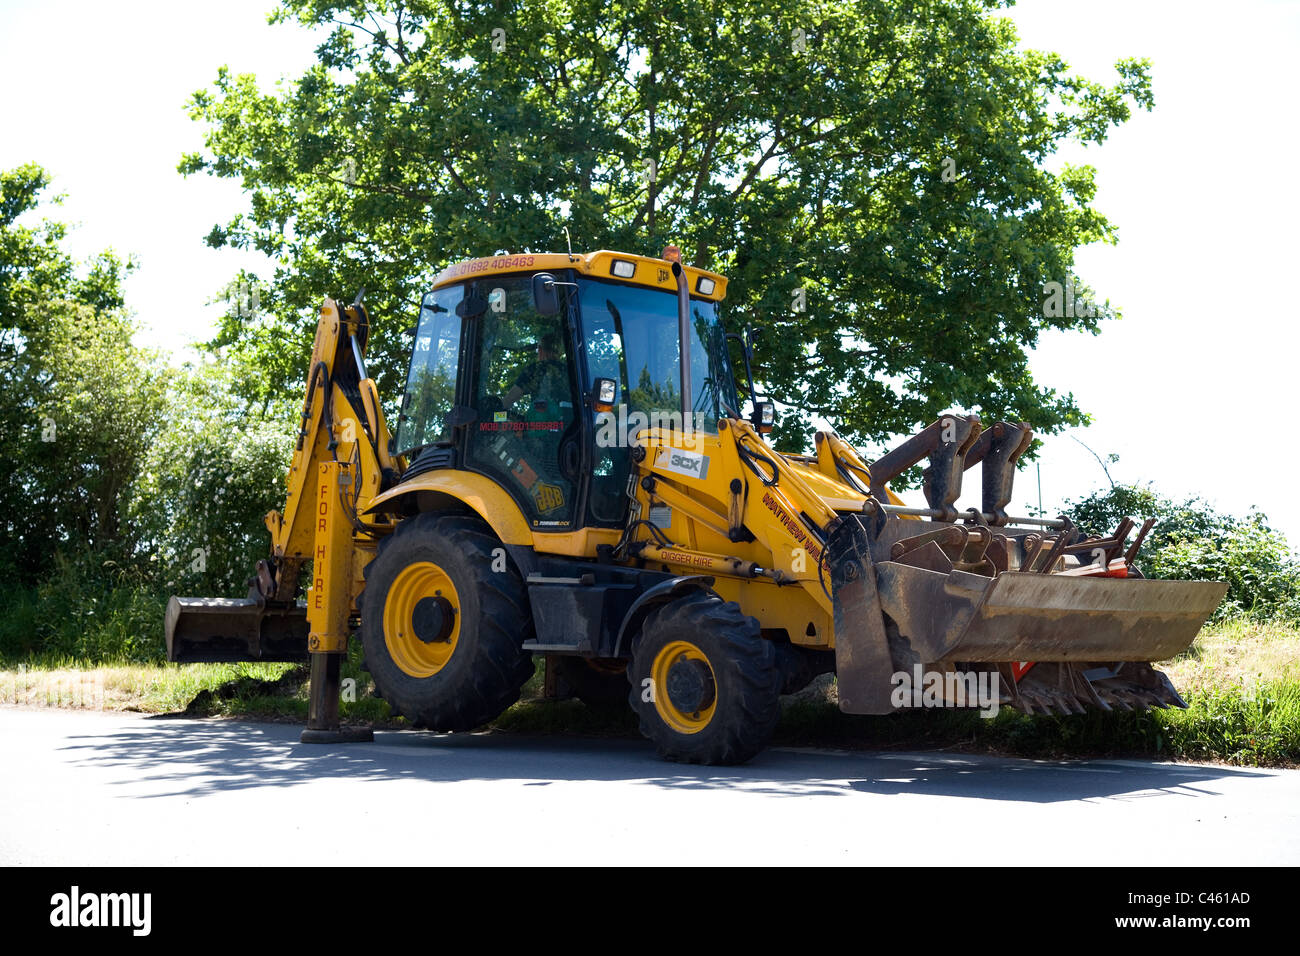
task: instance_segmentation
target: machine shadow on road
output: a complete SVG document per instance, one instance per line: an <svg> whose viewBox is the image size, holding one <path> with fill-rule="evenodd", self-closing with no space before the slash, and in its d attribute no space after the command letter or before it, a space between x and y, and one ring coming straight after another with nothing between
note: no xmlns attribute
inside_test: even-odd
<svg viewBox="0 0 1300 956"><path fill-rule="evenodd" d="M445 735L411 731L377 732L374 743L318 746L300 744L297 726L223 721L143 720L137 725L100 734L70 736L66 747L76 764L121 772L120 785L150 784L158 789L151 796L198 796L263 787L290 787L330 778L367 781L420 780L432 783L514 780L533 787L571 781L632 781L671 790L725 789L783 796L927 795L1040 803L1093 799L1137 799L1218 795L1207 783L1230 777L1261 778L1267 773L1219 767L1116 761L1050 761L941 752L923 754L770 749L742 767L712 767L674 764L660 760L648 743L632 740L509 736L496 734Z"/></svg>

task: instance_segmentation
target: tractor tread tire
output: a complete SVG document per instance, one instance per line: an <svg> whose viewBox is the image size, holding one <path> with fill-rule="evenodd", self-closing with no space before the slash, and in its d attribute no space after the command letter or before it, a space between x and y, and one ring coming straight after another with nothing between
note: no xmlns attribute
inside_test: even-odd
<svg viewBox="0 0 1300 956"><path fill-rule="evenodd" d="M519 698L522 687L535 672L531 656L521 645L534 634L523 581L511 563L503 574L490 571L494 549L502 546L485 523L471 516L426 513L401 521L394 532L380 542L375 557L364 570L366 584L361 597L361 634L367 664L378 692L396 715L404 716L416 728L447 732L471 730L491 722ZM431 559L452 576L462 608L461 630L452 657L437 673L424 678L412 676L399 669L386 648L382 606L395 575L412 562Z"/></svg>
<svg viewBox="0 0 1300 956"><path fill-rule="evenodd" d="M640 731L655 744L660 756L675 762L722 765L745 763L768 745L781 715L779 697L783 682L775 645L761 637L759 621L744 614L736 602L725 602L714 593L699 591L657 607L648 614L640 632L629 668L630 683L629 702L640 718ZM657 650L674 639L685 639L695 644L708 659L716 680L716 710L708 726L693 734L677 732L660 717L653 700L646 700L644 691Z"/></svg>

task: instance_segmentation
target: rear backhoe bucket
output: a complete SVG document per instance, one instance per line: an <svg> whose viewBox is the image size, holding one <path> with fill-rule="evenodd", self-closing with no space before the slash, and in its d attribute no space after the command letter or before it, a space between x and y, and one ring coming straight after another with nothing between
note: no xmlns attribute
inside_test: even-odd
<svg viewBox="0 0 1300 956"><path fill-rule="evenodd" d="M893 673L911 671L917 664L936 672L960 667L1000 671L1005 702L1028 712L1078 713L1087 707L1185 706L1163 675L1150 668L1148 662L1169 659L1187 648L1227 592L1223 582L1162 581L1006 571L989 576L960 570L938 571L888 560L872 564L865 529L854 519L836 529L828 543L835 616L836 647L842 709L852 713L889 713L894 709L888 698ZM887 655L878 647L880 626L871 616L880 615L895 628L885 628ZM862 598L864 571L872 570L869 599ZM1023 663L1035 663L1018 681Z"/></svg>
<svg viewBox="0 0 1300 956"><path fill-rule="evenodd" d="M255 595L245 599L172 597L166 610L165 631L168 660L183 663L257 661L272 662L305 662L309 661L306 608L298 605L275 605Z"/></svg>

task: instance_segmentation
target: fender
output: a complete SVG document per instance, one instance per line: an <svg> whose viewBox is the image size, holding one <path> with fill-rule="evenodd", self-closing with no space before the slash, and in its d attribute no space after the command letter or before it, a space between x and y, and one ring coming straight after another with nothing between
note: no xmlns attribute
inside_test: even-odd
<svg viewBox="0 0 1300 956"><path fill-rule="evenodd" d="M434 470L400 483L371 500L367 513L415 510L416 499L424 492L436 501L441 496L457 500L479 515L504 544L530 546L534 544L533 535L526 519L516 503L499 484L482 475L462 470Z"/></svg>
<svg viewBox="0 0 1300 956"><path fill-rule="evenodd" d="M711 576L695 575L686 575L672 578L654 585L637 598L622 621L615 643L614 656L625 657L630 655L630 643L643 620L653 607L669 602L694 591L701 591L716 595L712 587L715 579Z"/></svg>

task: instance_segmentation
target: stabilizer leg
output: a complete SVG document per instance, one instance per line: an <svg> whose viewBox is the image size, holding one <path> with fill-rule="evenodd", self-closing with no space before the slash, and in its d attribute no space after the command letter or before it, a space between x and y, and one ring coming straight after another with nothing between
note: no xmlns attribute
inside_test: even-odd
<svg viewBox="0 0 1300 956"><path fill-rule="evenodd" d="M312 653L311 660L308 725L301 733L300 742L325 744L374 741L373 729L368 728L341 728L339 718L341 653Z"/></svg>

